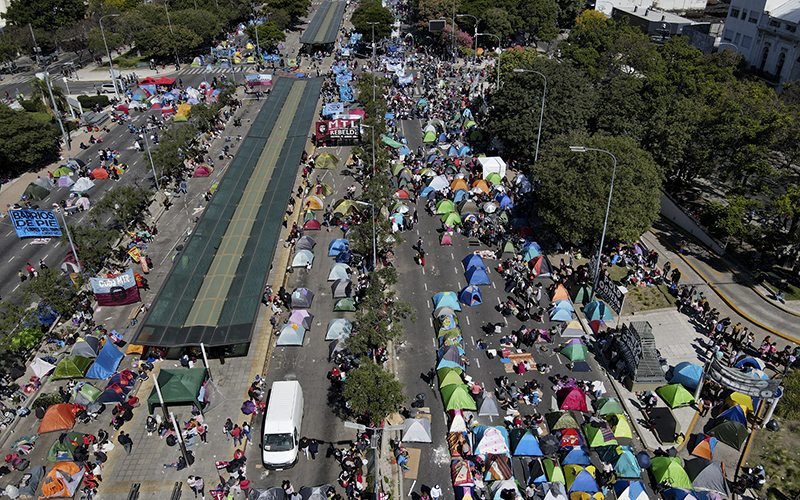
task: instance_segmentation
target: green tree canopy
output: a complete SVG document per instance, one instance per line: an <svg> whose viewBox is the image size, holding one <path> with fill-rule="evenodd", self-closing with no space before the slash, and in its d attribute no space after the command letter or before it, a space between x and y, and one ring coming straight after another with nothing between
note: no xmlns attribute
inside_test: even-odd
<svg viewBox="0 0 800 500"><path fill-rule="evenodd" d="M24 26L29 23L36 28L51 30L70 25L85 17L86 7L84 0L11 0L3 17L9 25Z"/></svg>
<svg viewBox="0 0 800 500"><path fill-rule="evenodd" d="M4 104L0 104L0 171L4 177L13 178L22 173L39 169L57 158L58 146L55 140L55 132L49 125L41 123L26 112L13 110Z"/></svg>
<svg viewBox="0 0 800 500"><path fill-rule="evenodd" d="M367 23L374 22L380 23L374 26L375 42L390 35L393 18L391 12L382 6L381 2L374 0L367 0L360 3L353 13L351 21L356 31L363 35L363 40L367 41L371 43L372 32L373 26Z"/></svg>
<svg viewBox="0 0 800 500"><path fill-rule="evenodd" d="M111 251L110 245L119 237L119 233L101 226L95 227L80 225L69 225L69 229L80 261L84 268L94 273L99 272L102 268ZM60 241L61 246L67 246L69 249L69 242L66 237L62 237Z"/></svg>
<svg viewBox="0 0 800 500"><path fill-rule="evenodd" d="M639 147L637 141L628 137L615 137L596 135L591 138L577 132L555 138L546 145L546 150L535 170L535 174L542 183L539 213L542 219L561 239L575 242L600 240L613 168L613 159L605 153L593 151L582 153L570 152L570 146L581 146L606 150L617 157L617 166L607 232L607 240L636 240L647 230L659 214L661 190L663 179L662 169L655 163L651 155Z"/></svg>
<svg viewBox="0 0 800 500"><path fill-rule="evenodd" d="M161 136L158 148L152 152L153 159L157 169L161 169L159 175L170 179L176 179L182 175L183 165L183 160L193 154L191 147L192 142L197 132L197 128L188 121L179 125L175 125L165 131Z"/></svg>
<svg viewBox="0 0 800 500"><path fill-rule="evenodd" d="M404 402L403 389L403 384L397 380L394 376L372 361L365 360L358 367L348 372L343 388L343 396L347 401L355 414L360 417L366 417L372 422L378 424L387 416L396 410Z"/></svg>
<svg viewBox="0 0 800 500"><path fill-rule="evenodd" d="M171 15L173 26L180 25L184 26L201 38L201 44L209 45L217 37L222 33L223 26L220 18L208 10L188 8L183 10L172 12Z"/></svg>
<svg viewBox="0 0 800 500"><path fill-rule="evenodd" d="M91 210L93 214L100 216L108 212L113 212L117 225L126 231L134 230L142 224L144 220L145 210L153 197L152 191L140 188L134 185L115 187L106 192L104 196L92 206Z"/></svg>
<svg viewBox="0 0 800 500"><path fill-rule="evenodd" d="M258 25L258 42L262 49L268 48L276 42L285 41L286 37L284 33L275 22L269 22ZM245 32L255 46L256 36L256 25L249 25L245 30Z"/></svg>

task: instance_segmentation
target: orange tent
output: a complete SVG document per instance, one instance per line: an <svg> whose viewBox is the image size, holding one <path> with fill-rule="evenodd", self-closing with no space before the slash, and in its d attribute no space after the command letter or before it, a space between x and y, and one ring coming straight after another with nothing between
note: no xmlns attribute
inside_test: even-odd
<svg viewBox="0 0 800 500"><path fill-rule="evenodd" d="M73 462L56 462L53 467L45 477L42 486L42 494L39 499L53 498L58 497L72 497L80 485L84 472L84 468Z"/></svg>
<svg viewBox="0 0 800 500"><path fill-rule="evenodd" d="M465 180L460 178L452 181L450 187L452 191L455 191L459 189L467 190L469 189L467 184Z"/></svg>
<svg viewBox="0 0 800 500"><path fill-rule="evenodd" d="M307 209L316 210L322 210L324 206L322 200L317 196L310 196L305 204Z"/></svg>
<svg viewBox="0 0 800 500"><path fill-rule="evenodd" d="M485 194L489 194L490 190L485 180L481 179L479 179L474 182L473 181L472 187L475 188L480 188Z"/></svg>
<svg viewBox="0 0 800 500"><path fill-rule="evenodd" d="M552 299L552 303L560 300L568 300L569 296L565 287L560 283L555 290Z"/></svg>
<svg viewBox="0 0 800 500"><path fill-rule="evenodd" d="M97 168L92 171L92 175L94 179L108 179L109 175L107 171L103 168Z"/></svg>
<svg viewBox="0 0 800 500"><path fill-rule="evenodd" d="M54 404L48 408L41 422L37 432L40 434L72 428L75 423L75 417L72 411L73 404Z"/></svg>

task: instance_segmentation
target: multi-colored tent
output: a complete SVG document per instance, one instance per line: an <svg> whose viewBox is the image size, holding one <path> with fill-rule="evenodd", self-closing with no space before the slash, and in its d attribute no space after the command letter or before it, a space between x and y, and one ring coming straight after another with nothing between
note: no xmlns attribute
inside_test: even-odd
<svg viewBox="0 0 800 500"><path fill-rule="evenodd" d="M713 455L717 444L717 439L713 437L700 433L701 434L697 434L690 448L690 453L695 456L709 460L713 459Z"/></svg>
<svg viewBox="0 0 800 500"><path fill-rule="evenodd" d="M55 463L52 468L44 478L41 490L43 494L38 498L42 499L60 497L73 497L80 485L85 471L83 467L74 462L67 461Z"/></svg>

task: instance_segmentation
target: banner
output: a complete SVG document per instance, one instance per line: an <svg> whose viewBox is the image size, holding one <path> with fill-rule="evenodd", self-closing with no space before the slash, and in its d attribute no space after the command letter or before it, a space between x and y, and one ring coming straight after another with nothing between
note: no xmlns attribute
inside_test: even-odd
<svg viewBox="0 0 800 500"><path fill-rule="evenodd" d="M613 311L619 314L622 308L624 301L625 293L627 290L615 284L605 272L601 271L601 275L597 285L596 295L602 299Z"/></svg>
<svg viewBox="0 0 800 500"><path fill-rule="evenodd" d="M781 379L760 379L739 370L726 367L718 360L714 359L706 372L706 378L714 381L726 388L752 397L764 400L771 400L780 396Z"/></svg>
<svg viewBox="0 0 800 500"><path fill-rule="evenodd" d="M352 87L348 86L340 86L340 100L346 102L350 102L354 101L354 95Z"/></svg>
<svg viewBox="0 0 800 500"><path fill-rule="evenodd" d="M399 84L404 85L408 84L413 83L414 79L413 75L406 75L408 76L400 77L398 80Z"/></svg>
<svg viewBox="0 0 800 500"><path fill-rule="evenodd" d="M7 210L18 237L61 237L62 233L54 212L50 210L15 209Z"/></svg>
<svg viewBox="0 0 800 500"><path fill-rule="evenodd" d="M358 120L350 119L336 119L338 120L320 121L316 123L316 140L331 138L340 139L355 139L359 137L359 133Z"/></svg>
<svg viewBox="0 0 800 500"><path fill-rule="evenodd" d="M272 74L257 74L255 75L247 75L245 76L248 86L253 87L251 86L268 85L272 85Z"/></svg>
<svg viewBox="0 0 800 500"><path fill-rule="evenodd" d="M331 116L337 114L344 113L344 104L340 102L335 102L331 103L327 103L324 107L322 112L323 116Z"/></svg>
<svg viewBox="0 0 800 500"><path fill-rule="evenodd" d="M99 306L114 306L131 304L141 301L137 287L134 272L130 268L127 272L112 278L90 278L91 285Z"/></svg>
<svg viewBox="0 0 800 500"><path fill-rule="evenodd" d="M139 249L140 248L134 247L130 249L127 252L132 259L133 260L138 263L140 261L141 255Z"/></svg>

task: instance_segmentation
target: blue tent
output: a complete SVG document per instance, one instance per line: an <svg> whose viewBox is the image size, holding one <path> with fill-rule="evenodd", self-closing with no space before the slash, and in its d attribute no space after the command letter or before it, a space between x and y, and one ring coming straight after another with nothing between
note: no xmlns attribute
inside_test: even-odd
<svg viewBox="0 0 800 500"><path fill-rule="evenodd" d="M588 321L601 320L608 321L613 320L613 315L611 310L601 301L593 301L585 305L583 311Z"/></svg>
<svg viewBox="0 0 800 500"><path fill-rule="evenodd" d="M529 429L512 429L509 434L511 445L511 451L514 456L543 456L542 452L535 434L533 430Z"/></svg>
<svg viewBox="0 0 800 500"><path fill-rule="evenodd" d="M551 311L550 316L550 321L572 321L572 312L566 309L556 308Z"/></svg>
<svg viewBox="0 0 800 500"><path fill-rule="evenodd" d="M642 471L638 464L636 457L630 450L628 447L623 447L623 452L616 458L616 462L614 464L614 469L618 476L624 478L640 478L642 474Z"/></svg>
<svg viewBox="0 0 800 500"><path fill-rule="evenodd" d="M443 368L457 368L463 370L464 367L460 364L455 362L443 359L437 364L436 371L437 369L437 371Z"/></svg>
<svg viewBox="0 0 800 500"><path fill-rule="evenodd" d="M503 195L499 200L501 210L502 209L513 209L514 205L511 199L508 195Z"/></svg>
<svg viewBox="0 0 800 500"><path fill-rule="evenodd" d="M339 263L346 263L350 261L352 256L352 254L348 249L347 251L343 251L339 253L336 256L336 262Z"/></svg>
<svg viewBox="0 0 800 500"><path fill-rule="evenodd" d="M458 298L455 292L448 291L446 292L440 292L434 295L432 298L434 305L434 309L438 309L441 307L449 307L456 311L462 311L459 303Z"/></svg>
<svg viewBox="0 0 800 500"><path fill-rule="evenodd" d="M337 256L341 253L349 251L349 242L345 239L335 239L328 245L328 256Z"/></svg>
<svg viewBox="0 0 800 500"><path fill-rule="evenodd" d="M439 137L439 142L443 143L447 142L447 138L446 134L442 133Z"/></svg>
<svg viewBox="0 0 800 500"><path fill-rule="evenodd" d="M698 493L693 490L682 488L671 488L663 491L663 496L668 500L698 500L702 497Z"/></svg>
<svg viewBox="0 0 800 500"><path fill-rule="evenodd" d="M643 482L641 481L631 481L617 480L613 486L617 498L623 498L624 493L625 497L633 500L640 498L649 498L649 494Z"/></svg>
<svg viewBox="0 0 800 500"><path fill-rule="evenodd" d="M447 155L450 156L458 156L458 150L455 146L451 145L448 149L447 151Z"/></svg>
<svg viewBox="0 0 800 500"><path fill-rule="evenodd" d="M747 366L751 366L755 368L755 369L764 370L765 366L764 362L759 359L749 357L739 360L735 365L736 368L746 368Z"/></svg>
<svg viewBox="0 0 800 500"><path fill-rule="evenodd" d="M474 267L485 270L486 266L481 257L475 254L468 254L462 261L463 266L464 264L464 269L467 270Z"/></svg>
<svg viewBox="0 0 800 500"><path fill-rule="evenodd" d="M426 197L431 193L435 192L436 190L433 188L429 186L424 188L423 188L419 196L422 197Z"/></svg>
<svg viewBox="0 0 800 500"><path fill-rule="evenodd" d="M427 159L427 163L431 163L435 161L440 158L439 156L435 154L431 154Z"/></svg>
<svg viewBox="0 0 800 500"><path fill-rule="evenodd" d="M462 289L459 295L459 301L469 306L478 305L482 303L482 294L479 287L476 285L469 285Z"/></svg>
<svg viewBox="0 0 800 500"><path fill-rule="evenodd" d="M458 155L461 156L467 155L471 150L472 149L468 146L461 146L458 151Z"/></svg>
<svg viewBox="0 0 800 500"><path fill-rule="evenodd" d="M703 371L703 367L689 362L680 362L673 370L673 375L669 382L671 384L680 384L689 389L695 389L698 385L702 377Z"/></svg>
<svg viewBox="0 0 800 500"><path fill-rule="evenodd" d="M94 363L87 373L85 378L100 379L106 380L114 374L120 362L125 355L115 347L110 341L106 341Z"/></svg>
<svg viewBox="0 0 800 500"><path fill-rule="evenodd" d="M596 481L590 472L584 469L580 471L571 484L569 489L569 493L578 492L584 492L592 494L596 493L600 491Z"/></svg>
<svg viewBox="0 0 800 500"><path fill-rule="evenodd" d="M466 190L462 189L459 189L454 192L453 202L455 203L459 203L459 202L469 198L469 194Z"/></svg>
<svg viewBox="0 0 800 500"><path fill-rule="evenodd" d="M523 261L528 262L537 257L541 255L541 254L535 247L531 246L523 250Z"/></svg>
<svg viewBox="0 0 800 500"><path fill-rule="evenodd" d="M588 450L583 447L579 446L574 446L567 454L562 461L562 465L579 465L586 466L591 465L591 461L588 452Z"/></svg>
<svg viewBox="0 0 800 500"><path fill-rule="evenodd" d="M467 270L465 274L469 284L472 285L487 285L491 284L491 283L485 270L473 267Z"/></svg>
<svg viewBox="0 0 800 500"><path fill-rule="evenodd" d="M728 409L721 413L716 417L717 420L722 419L728 419L740 423L747 428L747 424L748 425L745 411L742 406L737 404Z"/></svg>
<svg viewBox="0 0 800 500"><path fill-rule="evenodd" d="M553 303L556 309L564 309L570 311L570 312L574 312L574 307L569 300L565 299L561 299L563 300L558 300Z"/></svg>
<svg viewBox="0 0 800 500"><path fill-rule="evenodd" d="M398 153L400 155L407 155L411 153L410 149L404 146L404 147L401 148Z"/></svg>

